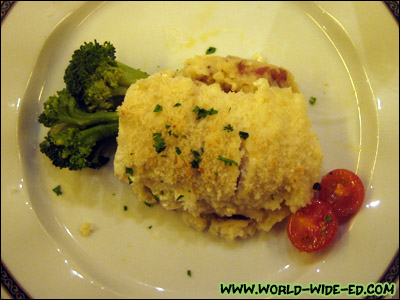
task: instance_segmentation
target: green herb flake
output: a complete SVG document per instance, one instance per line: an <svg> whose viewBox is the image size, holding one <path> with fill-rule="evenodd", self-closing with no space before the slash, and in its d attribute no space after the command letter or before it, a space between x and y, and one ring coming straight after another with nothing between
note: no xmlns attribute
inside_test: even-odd
<svg viewBox="0 0 400 300"><path fill-rule="evenodd" d="M213 115L218 113L218 111L212 108L208 111L209 116L210 115Z"/></svg>
<svg viewBox="0 0 400 300"><path fill-rule="evenodd" d="M225 126L224 129L224 130L229 131L227 132L233 131L233 127L229 124Z"/></svg>
<svg viewBox="0 0 400 300"><path fill-rule="evenodd" d="M133 169L131 168L126 167L126 169L125 173L131 176L133 176Z"/></svg>
<svg viewBox="0 0 400 300"><path fill-rule="evenodd" d="M314 105L316 103L317 99L316 97L310 97L309 101L310 105Z"/></svg>
<svg viewBox="0 0 400 300"><path fill-rule="evenodd" d="M270 196L272 200L276 200L274 198L274 195L272 193Z"/></svg>
<svg viewBox="0 0 400 300"><path fill-rule="evenodd" d="M199 165L201 161L201 156L199 152L197 151L191 150L192 153L194 157L193 161L191 163L191 167L197 169L199 168Z"/></svg>
<svg viewBox="0 0 400 300"><path fill-rule="evenodd" d="M240 131L239 134L240 137L245 140L249 137L249 134L246 132Z"/></svg>
<svg viewBox="0 0 400 300"><path fill-rule="evenodd" d="M155 143L154 143L153 147L155 148L157 153L160 153L165 150L166 146L165 141L162 137L161 133L153 133L153 139Z"/></svg>
<svg viewBox="0 0 400 300"><path fill-rule="evenodd" d="M175 147L176 153L179 155L182 153L179 147Z"/></svg>
<svg viewBox="0 0 400 300"><path fill-rule="evenodd" d="M199 119L204 118L208 115L207 110L203 109L201 109L197 111L197 119Z"/></svg>
<svg viewBox="0 0 400 300"><path fill-rule="evenodd" d="M177 107L181 106L181 103L177 103L172 107Z"/></svg>
<svg viewBox="0 0 400 300"><path fill-rule="evenodd" d="M333 218L330 216L326 216L325 221L325 223L329 223Z"/></svg>
<svg viewBox="0 0 400 300"><path fill-rule="evenodd" d="M327 234L326 230L322 230L324 231L321 231L321 235L324 236Z"/></svg>
<svg viewBox="0 0 400 300"><path fill-rule="evenodd" d="M166 125L165 128L168 130L171 126L170 125Z"/></svg>
<svg viewBox="0 0 400 300"><path fill-rule="evenodd" d="M216 52L217 49L214 47L210 46L206 51L206 53L205 51L206 55L212 54Z"/></svg>
<svg viewBox="0 0 400 300"><path fill-rule="evenodd" d="M191 270L187 270L187 274L190 278L192 275L192 274Z"/></svg>
<svg viewBox="0 0 400 300"><path fill-rule="evenodd" d="M214 115L218 113L218 111L213 108L212 108L209 110L203 109L205 108L201 108L198 106L196 106L193 111L193 112L197 114L197 118L198 120L202 118L204 118L209 115Z"/></svg>
<svg viewBox="0 0 400 300"><path fill-rule="evenodd" d="M152 207L152 204L147 202L144 202L145 205L149 207Z"/></svg>
<svg viewBox="0 0 400 300"><path fill-rule="evenodd" d="M148 226L148 229L151 229L152 227L152 225Z"/></svg>
<svg viewBox="0 0 400 300"><path fill-rule="evenodd" d="M123 209L125 210L123 211L127 211L128 210L128 206L124 205Z"/></svg>
<svg viewBox="0 0 400 300"><path fill-rule="evenodd" d="M177 201L184 197L184 195L179 195L176 200Z"/></svg>
<svg viewBox="0 0 400 300"><path fill-rule="evenodd" d="M151 195L153 195L153 199L157 201L159 204L160 200L160 199L157 195L153 194Z"/></svg>
<svg viewBox="0 0 400 300"><path fill-rule="evenodd" d="M154 109L153 112L158 112L162 111L163 107L161 105L157 104Z"/></svg>
<svg viewBox="0 0 400 300"><path fill-rule="evenodd" d="M220 160L224 162L226 164L224 165L231 166L232 166L232 164L236 165L238 168L238 163L230 159L222 157L223 156L218 156L218 160Z"/></svg>
<svg viewBox="0 0 400 300"><path fill-rule="evenodd" d="M53 190L52 188L53 192L55 192L57 196L61 195L62 194L61 187L59 184L58 186L56 186Z"/></svg>

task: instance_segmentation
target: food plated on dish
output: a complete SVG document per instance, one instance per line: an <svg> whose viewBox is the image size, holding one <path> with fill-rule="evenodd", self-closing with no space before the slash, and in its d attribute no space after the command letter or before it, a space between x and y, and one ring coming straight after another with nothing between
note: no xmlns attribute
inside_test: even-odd
<svg viewBox="0 0 400 300"><path fill-rule="evenodd" d="M319 179L323 155L317 136L311 129L311 122L307 115L307 101L299 91L293 75L286 69L261 62L232 56L223 57L206 54L187 59L180 71L165 70L151 75L116 61L114 46L109 42L99 43L95 40L84 44L75 51L64 75L66 87L44 103L44 110L38 121L50 129L40 147L40 151L47 155L56 167L74 169L99 168L109 160L103 154L105 146L115 137L117 142L114 164L115 175L129 184L142 202L149 207L158 204L181 215L185 223L200 231L207 230L211 233L229 240L250 237L258 231L269 231L275 223L282 221L291 213L311 205L321 214L306 226L304 219L291 217L287 230L292 242L300 251L311 252L325 247L333 241L337 231L337 219L330 206L342 206L353 202L352 181L335 180L328 193L323 181L324 204L310 203L314 196L315 185ZM363 194L358 199L356 213L362 202ZM299 247L296 239L307 246ZM343 203L335 204L345 195ZM329 193L330 203L326 199Z"/></svg>

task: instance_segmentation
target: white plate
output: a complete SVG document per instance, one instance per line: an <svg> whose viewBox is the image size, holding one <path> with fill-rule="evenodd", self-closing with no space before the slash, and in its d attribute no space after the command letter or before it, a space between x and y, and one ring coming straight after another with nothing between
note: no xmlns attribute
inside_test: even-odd
<svg viewBox="0 0 400 300"><path fill-rule="evenodd" d="M41 2L18 2L2 24L1 67L1 236L2 284L6 284L3 274L3 266L12 274L17 293L21 287L30 297L65 298L166 297L170 298L227 297L219 294L219 283L316 283L365 284L379 281L396 255L399 245L399 169L399 101L399 26L383 2L179 2ZM365 184L366 196L363 208L354 218L341 226L337 240L331 248L310 255L298 253L287 240L284 221L267 234L260 234L248 240L229 243L186 227L174 213L139 204L127 185L114 178L111 164L98 171L88 170L77 172L56 169L37 149L46 131L36 122L44 100L63 87L62 75L73 50L85 41L110 40L116 47L118 60L151 73L164 68L180 69L185 58L204 53L209 46L217 47L217 55L233 55L250 58L257 53L266 57L268 62L288 68L296 76L300 89L306 97L315 96L319 100L307 109L324 151L323 173L335 168L346 168L357 172ZM96 229L86 238L80 235L79 228L83 222L91 222ZM59 183L64 195L57 197L51 190ZM394 270L394 277L398 276L398 260Z"/></svg>

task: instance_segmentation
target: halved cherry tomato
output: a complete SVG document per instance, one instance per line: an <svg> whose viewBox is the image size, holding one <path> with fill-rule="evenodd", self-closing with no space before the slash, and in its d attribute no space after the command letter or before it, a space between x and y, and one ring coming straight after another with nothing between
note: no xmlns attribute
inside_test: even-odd
<svg viewBox="0 0 400 300"><path fill-rule="evenodd" d="M359 177L354 173L345 169L337 169L330 172L323 177L321 181L321 189L318 197L323 201L329 203L332 207L337 217L344 217L356 213L361 207L364 197L364 187Z"/></svg>
<svg viewBox="0 0 400 300"><path fill-rule="evenodd" d="M295 213L290 216L287 227L287 233L291 242L300 252L304 251L308 253L324 248L330 244L335 239L338 229L338 221L332 208L329 204L316 199L313 199L311 203L305 207L298 209Z"/></svg>

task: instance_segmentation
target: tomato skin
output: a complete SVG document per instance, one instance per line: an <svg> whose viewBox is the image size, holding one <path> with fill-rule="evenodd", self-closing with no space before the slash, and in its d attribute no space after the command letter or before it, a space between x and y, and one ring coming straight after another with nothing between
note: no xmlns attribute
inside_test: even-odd
<svg viewBox="0 0 400 300"><path fill-rule="evenodd" d="M324 248L331 244L335 238L338 230L338 220L331 206L326 203L316 199L313 199L311 203L305 207L298 209L295 213L290 216L287 226L287 233L291 242L300 252L304 251L308 253Z"/></svg>
<svg viewBox="0 0 400 300"><path fill-rule="evenodd" d="M359 177L354 173L345 169L337 169L330 172L323 177L321 181L321 189L319 193L319 198L323 201L329 203L332 207L337 217L345 217L356 213L360 208L363 202L364 196L364 187Z"/></svg>

